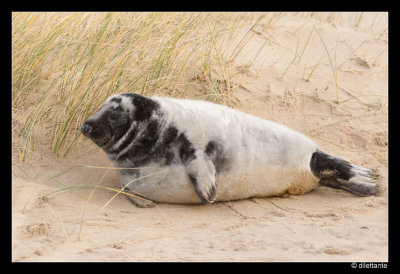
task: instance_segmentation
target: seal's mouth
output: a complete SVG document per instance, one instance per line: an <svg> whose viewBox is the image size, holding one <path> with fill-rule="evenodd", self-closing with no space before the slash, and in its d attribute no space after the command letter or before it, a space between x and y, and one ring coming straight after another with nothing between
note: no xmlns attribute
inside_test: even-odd
<svg viewBox="0 0 400 274"><path fill-rule="evenodd" d="M106 148L113 144L115 137L114 135L111 135L111 137L106 138L95 141L97 145L105 149Z"/></svg>
<svg viewBox="0 0 400 274"><path fill-rule="evenodd" d="M99 146L101 147L105 146L109 144L113 138L105 138L97 139L92 137L91 139L90 137L91 140Z"/></svg>
<svg viewBox="0 0 400 274"><path fill-rule="evenodd" d="M107 147L112 144L115 138L115 136L111 134L106 134L104 137L98 138L92 136L88 138L92 139L91 140L99 146L103 148Z"/></svg>
<svg viewBox="0 0 400 274"><path fill-rule="evenodd" d="M107 128L109 129L101 132L101 136L98 135L100 135L98 131L99 130L94 130L92 126L87 124L88 123L84 123L81 128L83 135L90 139L97 145L101 147L105 147L112 143L114 141L115 137L113 133L111 128Z"/></svg>

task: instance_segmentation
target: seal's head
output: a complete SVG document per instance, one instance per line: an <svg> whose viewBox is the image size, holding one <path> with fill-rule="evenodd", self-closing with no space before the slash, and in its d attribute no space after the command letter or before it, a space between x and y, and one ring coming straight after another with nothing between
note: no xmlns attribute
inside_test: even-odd
<svg viewBox="0 0 400 274"><path fill-rule="evenodd" d="M149 119L153 113L158 107L157 103L150 99L135 93L125 93L123 94L117 94L107 98L104 104L100 107L99 111L83 123L81 130L84 135L92 140L97 145L105 150L114 144L126 134L129 129Z"/></svg>

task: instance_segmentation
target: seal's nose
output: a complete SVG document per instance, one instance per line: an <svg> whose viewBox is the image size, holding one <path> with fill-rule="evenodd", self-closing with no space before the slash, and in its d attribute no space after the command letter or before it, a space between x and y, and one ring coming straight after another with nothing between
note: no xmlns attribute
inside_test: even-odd
<svg viewBox="0 0 400 274"><path fill-rule="evenodd" d="M89 136L91 131L92 131L92 127L86 123L84 123L81 128L82 133L86 136Z"/></svg>

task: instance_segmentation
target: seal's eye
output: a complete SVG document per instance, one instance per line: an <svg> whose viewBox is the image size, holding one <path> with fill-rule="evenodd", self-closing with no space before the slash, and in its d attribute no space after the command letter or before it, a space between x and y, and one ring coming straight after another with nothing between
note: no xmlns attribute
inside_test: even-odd
<svg viewBox="0 0 400 274"><path fill-rule="evenodd" d="M121 107L120 107L113 109L109 112L107 117L109 126L113 129L115 129L128 123L128 119L127 115L123 112Z"/></svg>
<svg viewBox="0 0 400 274"><path fill-rule="evenodd" d="M118 110L114 110L109 114L108 118L111 120L115 120L119 118L120 116L120 112Z"/></svg>

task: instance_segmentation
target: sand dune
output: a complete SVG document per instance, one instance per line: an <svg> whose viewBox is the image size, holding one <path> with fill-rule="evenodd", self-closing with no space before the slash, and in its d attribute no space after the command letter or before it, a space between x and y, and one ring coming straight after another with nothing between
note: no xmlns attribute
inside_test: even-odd
<svg viewBox="0 0 400 274"><path fill-rule="evenodd" d="M80 165L109 166L109 161L103 153L88 142L86 146L62 160L50 154L39 155L27 166L19 163L17 155L13 155L12 176L12 260L16 262L25 261L269 261L316 261L379 262L388 260L388 209L387 190L379 196L357 197L344 191L323 187L299 196L259 198L203 205L185 205L161 204L149 209L136 208L120 194L104 208L102 208L115 194L97 189L88 202L91 190L64 191L42 200L43 196L63 187L49 177L71 166ZM233 107L260 117L284 124L308 135L326 152L347 158L356 164L378 169L382 175L381 184L387 188L388 160L388 57L388 34L375 33L373 29L350 27L344 23L320 21L313 32L303 53L303 49L312 28L312 23L307 16L287 16L271 30L254 29L255 34L235 62L239 89L234 94ZM56 178L59 183L70 185L95 184L100 181L100 185L117 188L119 184L116 172L85 168L76 168ZM264 42L257 61L252 66L248 66ZM387 23L387 16L380 16L375 25ZM337 76L335 80L329 57L336 64ZM191 90L187 97L196 97L201 90ZM374 14L366 13L363 20L372 21ZM341 103L335 104L338 95ZM291 63L297 51L297 59Z"/></svg>

